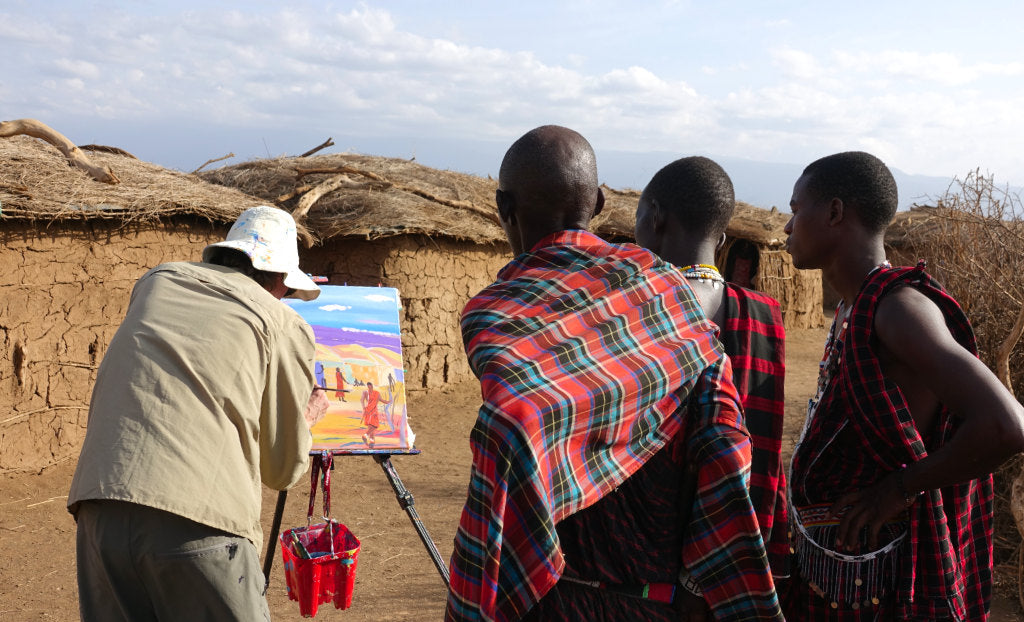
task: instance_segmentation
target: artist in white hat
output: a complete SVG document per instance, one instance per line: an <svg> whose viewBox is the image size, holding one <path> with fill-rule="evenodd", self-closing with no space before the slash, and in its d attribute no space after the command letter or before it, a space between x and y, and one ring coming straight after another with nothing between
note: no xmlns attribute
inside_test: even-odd
<svg viewBox="0 0 1024 622"><path fill-rule="evenodd" d="M261 483L280 491L295 483L307 468L311 439L309 427L322 417L328 404L324 391L314 389L314 337L307 323L279 299L286 296L314 300L320 290L299 267L295 223L287 212L262 205L243 211L224 241L205 247L202 263L167 263L150 270L135 285L124 321L111 342L99 370L91 402L87 434L68 497L68 506L78 522L77 549L80 608L82 620L269 620L259 559Z"/></svg>

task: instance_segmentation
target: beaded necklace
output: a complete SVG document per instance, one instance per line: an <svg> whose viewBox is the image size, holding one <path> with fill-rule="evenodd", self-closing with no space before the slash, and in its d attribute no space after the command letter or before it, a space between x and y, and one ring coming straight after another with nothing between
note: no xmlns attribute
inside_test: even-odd
<svg viewBox="0 0 1024 622"><path fill-rule="evenodd" d="M905 521L887 523L883 528L891 538L887 544L876 550L856 555L844 554L832 549L832 544L837 536L839 521L831 516L830 503L797 507L793 502L793 482L787 488L787 496L792 510L793 550L798 556L803 578L815 593L829 602L832 608L867 609L879 606L880 598L894 589L896 578L896 555L908 532ZM825 351L821 361L816 395L809 400L807 417L794 451L798 452L812 421L816 415L816 409L829 385L838 373L853 307L842 299L837 306L825 346ZM870 271L867 278L884 269L891 269L891 263L884 261Z"/></svg>
<svg viewBox="0 0 1024 622"><path fill-rule="evenodd" d="M714 265L706 264L693 264L683 268L684 276L688 279L694 279L703 282L711 282L714 289L718 289L719 286L725 283L725 279Z"/></svg>

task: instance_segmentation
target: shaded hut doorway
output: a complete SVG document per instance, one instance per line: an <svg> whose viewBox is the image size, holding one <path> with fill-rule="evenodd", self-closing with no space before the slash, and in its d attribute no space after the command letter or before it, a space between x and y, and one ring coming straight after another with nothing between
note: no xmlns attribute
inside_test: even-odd
<svg viewBox="0 0 1024 622"><path fill-rule="evenodd" d="M718 265L724 266L723 277L729 282L750 289L759 290L758 277L759 272L760 256L757 246L748 240L742 239L733 239L725 244L720 252L721 256Z"/></svg>

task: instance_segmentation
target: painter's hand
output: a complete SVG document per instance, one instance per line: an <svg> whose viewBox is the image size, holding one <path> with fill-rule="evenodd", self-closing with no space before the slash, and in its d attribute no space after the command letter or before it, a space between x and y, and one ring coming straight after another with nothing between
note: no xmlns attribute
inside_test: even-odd
<svg viewBox="0 0 1024 622"><path fill-rule="evenodd" d="M307 424L311 428L325 416L329 402L325 391L315 387L310 397L304 415Z"/></svg>
<svg viewBox="0 0 1024 622"><path fill-rule="evenodd" d="M865 489L843 495L830 507L830 514L834 517L841 517L835 545L837 550L850 552L855 550L859 541L858 535L863 527L868 527L868 546L870 550L877 550L878 534L886 522L894 518L908 507L900 487L897 472L893 472L882 478L879 482Z"/></svg>

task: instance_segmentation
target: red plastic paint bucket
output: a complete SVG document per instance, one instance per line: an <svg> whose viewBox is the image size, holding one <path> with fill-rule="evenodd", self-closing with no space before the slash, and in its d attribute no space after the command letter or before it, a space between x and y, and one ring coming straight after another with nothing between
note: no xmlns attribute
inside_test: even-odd
<svg viewBox="0 0 1024 622"><path fill-rule="evenodd" d="M302 617L312 617L316 615L319 605L333 601L336 609L346 609L351 605L357 560L361 542L344 525L332 520L326 523L286 530L280 537L283 562L289 598L299 602Z"/></svg>

